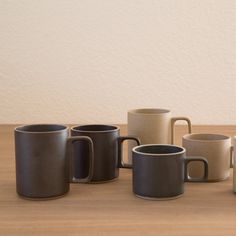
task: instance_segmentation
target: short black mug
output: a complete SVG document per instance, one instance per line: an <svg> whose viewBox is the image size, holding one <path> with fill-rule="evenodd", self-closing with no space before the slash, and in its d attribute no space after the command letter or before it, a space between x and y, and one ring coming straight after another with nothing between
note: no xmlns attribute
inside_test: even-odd
<svg viewBox="0 0 236 236"><path fill-rule="evenodd" d="M88 137L82 136L69 138L69 129L67 126L54 124L40 124L36 125L28 125L15 128L15 150L16 172L16 181L17 193L21 196L28 198L35 198L40 199L47 198L51 198L63 195L69 191L70 176L69 171L70 163L72 159L71 152L75 143L82 140L87 144L89 151L89 170L87 175L82 179L74 179L74 181L82 182L86 182L90 181L93 174L93 145L92 140Z"/></svg>
<svg viewBox="0 0 236 236"><path fill-rule="evenodd" d="M110 125L93 124L91 125L87 125L75 126L71 128L71 136L87 136L91 138L93 142L94 152L94 169L93 176L90 182L105 182L113 180L117 178L119 174L119 170L118 163L121 158L122 160L122 145L123 141L128 140L132 140L136 141L137 145L140 145L140 142L138 138L131 136L120 136L120 129L118 126ZM88 145L83 141L76 143L74 147L74 153L73 157L74 159L71 172L72 174L71 179L73 182L73 176L76 178L82 178L87 175L88 171ZM81 166L84 167L86 168L81 168Z"/></svg>
<svg viewBox="0 0 236 236"><path fill-rule="evenodd" d="M185 154L186 152L184 148L178 146L172 145L147 144L149 145L141 145L136 147L132 149L133 177L133 191L136 196L146 199L155 200L164 200L176 198L181 196L184 192L184 182L203 182L207 181L208 171L208 163L206 159L201 157L186 157ZM188 174L188 163L193 161L198 161L203 162L204 166L204 176L201 178L191 178ZM120 165L122 166L122 162Z"/></svg>

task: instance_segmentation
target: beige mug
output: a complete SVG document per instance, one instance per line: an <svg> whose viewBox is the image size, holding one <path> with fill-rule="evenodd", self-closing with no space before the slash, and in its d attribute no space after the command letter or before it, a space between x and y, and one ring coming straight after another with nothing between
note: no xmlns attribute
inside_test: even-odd
<svg viewBox="0 0 236 236"><path fill-rule="evenodd" d="M208 163L209 172L208 173L208 182L214 182L224 180L228 178L230 174L230 170L232 157L231 138L227 136L218 134L212 134L195 133L189 134L183 136L182 140L182 144L186 151L186 155L191 156L203 156L207 159ZM203 174L203 166L199 163L195 162L189 164L189 175L193 177L201 177Z"/></svg>
<svg viewBox="0 0 236 236"><path fill-rule="evenodd" d="M176 121L181 120L187 121L188 126L188 130L191 134L191 122L189 118L185 117L172 117L171 111L166 109L150 108L146 108L142 109L136 109L128 111L128 135L133 135L139 138L142 144L174 144L174 126ZM131 165L132 155L132 150L136 144L130 142L128 146L128 161Z"/></svg>

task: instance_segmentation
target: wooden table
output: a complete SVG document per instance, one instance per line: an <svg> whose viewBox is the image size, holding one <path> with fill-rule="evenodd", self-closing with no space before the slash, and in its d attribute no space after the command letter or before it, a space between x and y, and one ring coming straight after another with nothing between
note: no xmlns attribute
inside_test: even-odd
<svg viewBox="0 0 236 236"><path fill-rule="evenodd" d="M232 235L236 236L236 196L232 192L232 178L226 181L215 183L186 183L185 193L183 197L175 200L167 201L150 201L139 199L132 194L131 181L131 170L121 170L119 180L110 183L102 184L72 184L69 194L62 198L54 200L42 201L31 201L22 199L17 196L15 189L15 175L14 152L13 126L5 126L1 125L0 131L0 235L89 235L176 235L187 236L194 235L198 236L205 235ZM232 136L236 133L236 126L193 126L193 132L207 132L220 133ZM180 138L187 129L182 126L176 127L178 138L177 143L180 143ZM125 133L125 127L122 125L122 133Z"/></svg>

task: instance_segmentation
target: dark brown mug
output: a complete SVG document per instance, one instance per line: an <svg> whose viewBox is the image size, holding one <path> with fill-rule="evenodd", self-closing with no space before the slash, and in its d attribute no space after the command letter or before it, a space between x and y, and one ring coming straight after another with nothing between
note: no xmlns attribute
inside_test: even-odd
<svg viewBox="0 0 236 236"><path fill-rule="evenodd" d="M157 144L149 144L147 145L141 145L136 147L132 149L133 177L133 191L135 195L142 198L149 199L163 200L176 198L181 196L184 192L184 182L203 182L207 181L208 171L208 163L206 159L201 157L186 157L185 154L186 152L184 148L177 146L173 145ZM188 175L188 164L193 161L199 161L203 162L204 166L204 176L197 178L193 178Z"/></svg>
<svg viewBox="0 0 236 236"><path fill-rule="evenodd" d="M121 158L122 160L122 145L123 141L128 140L132 140L136 141L137 145L140 145L140 142L138 138L131 136L120 136L120 127L112 125L107 125L93 124L91 125L87 125L75 126L71 128L71 136L86 136L90 137L93 143L94 149L94 170L91 182L105 182L113 180L117 178L119 174L119 168L118 163ZM71 179L73 182L73 175L77 178L82 178L87 175L88 171L88 144L83 141L75 143L74 149L74 157L71 174L72 173ZM86 168L81 168L81 166L84 167Z"/></svg>
<svg viewBox="0 0 236 236"><path fill-rule="evenodd" d="M87 175L80 179L74 177L74 181L83 182L87 182L91 180L93 173L93 145L92 140L88 137L82 136L69 138L69 129L67 126L54 124L40 124L36 125L28 125L15 128L15 150L16 172L16 181L17 193L21 196L29 198L35 198L39 199L56 197L63 195L69 191L69 186L70 180L69 169L71 157L70 153L75 143L82 140L88 145L89 153L89 170Z"/></svg>

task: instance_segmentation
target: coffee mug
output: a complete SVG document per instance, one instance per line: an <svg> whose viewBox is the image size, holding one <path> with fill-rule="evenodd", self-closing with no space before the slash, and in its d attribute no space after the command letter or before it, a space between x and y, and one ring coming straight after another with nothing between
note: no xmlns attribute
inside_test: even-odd
<svg viewBox="0 0 236 236"><path fill-rule="evenodd" d="M182 144L186 151L186 155L197 155L204 156L208 161L209 169L208 182L213 181L212 182L224 180L228 178L230 174L230 170L231 150L231 138L227 136L218 134L193 133L194 134L188 134L183 136L182 140ZM189 167L189 171L190 175L196 177L201 176L203 171L201 163L192 163Z"/></svg>
<svg viewBox="0 0 236 236"><path fill-rule="evenodd" d="M183 120L187 122L188 126L188 132L191 133L191 122L189 118L185 117L172 117L170 110L165 109L147 108L142 109L136 109L128 111L128 135L134 135L140 138L141 144L148 144L152 143L161 144L174 144L174 128L175 122L179 120ZM132 143L129 143L128 150L129 163L131 163L132 155L132 150L134 146Z"/></svg>
<svg viewBox="0 0 236 236"><path fill-rule="evenodd" d="M71 128L71 136L87 136L91 138L93 142L94 150L94 170L91 182L105 182L116 179L119 175L118 160L122 158L122 145L123 141L128 140L134 140L139 146L140 144L139 139L133 136L120 136L120 129L118 126L110 125L90 124L92 125L87 125L75 126ZM73 170L72 171L73 175L78 178L87 175L87 169L80 168L80 166L87 166L88 160L88 151L85 143L81 142L75 143L75 154L72 156L75 158L74 162L82 164L76 164L72 166ZM81 149L81 145L83 146Z"/></svg>
<svg viewBox="0 0 236 236"><path fill-rule="evenodd" d="M208 164L206 159L201 157L186 157L184 148L178 146L161 144L150 144L146 145L141 145L136 147L132 150L133 187L133 191L136 196L146 199L155 200L162 200L173 199L181 196L184 192L184 182L203 182L207 180L208 170ZM204 173L203 177L195 178L189 176L188 171L188 163L198 161L204 163ZM124 167L121 162L119 166Z"/></svg>
<svg viewBox="0 0 236 236"><path fill-rule="evenodd" d="M236 147L236 136L234 136L233 139L233 146L231 150L235 152L234 153L233 162L231 166L233 167L233 192L236 193L236 151L235 153Z"/></svg>
<svg viewBox="0 0 236 236"><path fill-rule="evenodd" d="M16 183L17 193L21 196L28 198L38 198L40 199L57 197L63 195L69 191L69 166L72 158L69 154L73 148L73 145L77 142L83 140L89 146L89 168L88 175L81 179L75 179L79 182L86 182L90 181L93 173L93 145L92 140L88 137L82 136L69 138L69 129L67 126L54 124L38 124L34 125L28 125L15 128L15 150L16 172Z"/></svg>

